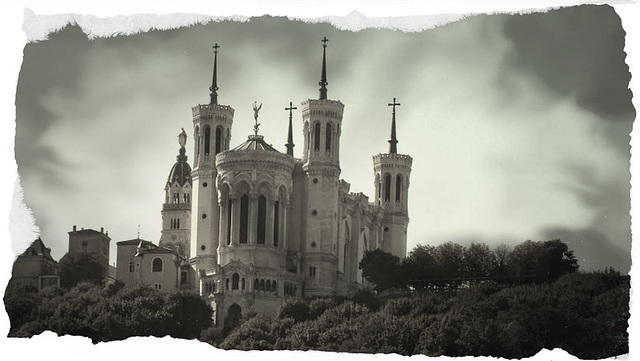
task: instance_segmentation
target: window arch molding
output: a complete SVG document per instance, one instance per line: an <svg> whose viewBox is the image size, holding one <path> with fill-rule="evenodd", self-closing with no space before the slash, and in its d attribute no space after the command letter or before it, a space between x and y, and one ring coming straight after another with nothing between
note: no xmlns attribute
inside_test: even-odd
<svg viewBox="0 0 640 361"><path fill-rule="evenodd" d="M162 258L158 257L155 257L152 261L152 272L162 272L163 270L163 262Z"/></svg>

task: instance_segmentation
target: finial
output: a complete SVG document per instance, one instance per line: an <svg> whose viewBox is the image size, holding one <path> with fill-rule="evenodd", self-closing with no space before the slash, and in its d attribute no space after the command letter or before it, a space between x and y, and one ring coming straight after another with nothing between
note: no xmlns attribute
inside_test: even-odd
<svg viewBox="0 0 640 361"><path fill-rule="evenodd" d="M285 145L287 149L287 154L293 156L293 147L294 149L292 130L292 110L294 110L298 108L292 106L292 102L290 102L289 108L285 108L285 110L289 110L289 120L288 137L288 141L286 145Z"/></svg>
<svg viewBox="0 0 640 361"><path fill-rule="evenodd" d="M327 90L326 86L328 85L326 74L326 49L328 40L325 35L325 37L321 40L323 43L323 57L322 70L321 81L319 82L320 88L320 98L321 100L325 99L326 101L327 97Z"/></svg>
<svg viewBox="0 0 640 361"><path fill-rule="evenodd" d="M183 127L182 129L181 127L182 131L178 136L178 140L180 147L179 151L179 155L177 156L177 160L180 161L186 161L187 159L185 147L187 139L187 134Z"/></svg>
<svg viewBox="0 0 640 361"><path fill-rule="evenodd" d="M212 47L214 50L214 64L213 71L212 86L208 89L211 91L210 96L210 104L218 104L217 99L217 89L218 91L217 82L217 56L218 50L220 47L217 43Z"/></svg>
<svg viewBox="0 0 640 361"><path fill-rule="evenodd" d="M254 127L254 131L255 135L258 135L258 130L260 125L258 122L258 113L262 106L262 102L258 107L257 102L254 101L253 107L254 113L255 123Z"/></svg>
<svg viewBox="0 0 640 361"><path fill-rule="evenodd" d="M138 231L137 238L140 239L140 225L138 225Z"/></svg>
<svg viewBox="0 0 640 361"><path fill-rule="evenodd" d="M392 121L391 134L391 138L388 142L390 143L389 153L392 154L396 154L397 152L397 144L398 142L396 138L396 118L395 120L396 112L396 106L400 106L401 104L400 103L396 103L396 99L394 96L393 101L393 103L389 103L388 106L392 106Z"/></svg>

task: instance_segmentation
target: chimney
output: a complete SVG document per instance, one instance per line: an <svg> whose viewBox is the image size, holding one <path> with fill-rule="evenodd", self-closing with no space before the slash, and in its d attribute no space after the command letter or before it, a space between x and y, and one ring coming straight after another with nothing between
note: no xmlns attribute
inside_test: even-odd
<svg viewBox="0 0 640 361"><path fill-rule="evenodd" d="M74 225L73 228L73 232L76 232L76 225Z"/></svg>
<svg viewBox="0 0 640 361"><path fill-rule="evenodd" d="M101 227L101 233L104 233L104 229L105 228Z"/></svg>

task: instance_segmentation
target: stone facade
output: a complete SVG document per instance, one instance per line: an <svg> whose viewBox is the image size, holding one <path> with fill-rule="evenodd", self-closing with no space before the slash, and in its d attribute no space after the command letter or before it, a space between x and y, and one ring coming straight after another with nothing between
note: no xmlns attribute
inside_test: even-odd
<svg viewBox="0 0 640 361"><path fill-rule="evenodd" d="M344 104L326 98L325 59L323 59L323 76L320 99L309 99L301 104L304 140L303 159L293 158L293 144L287 144L287 155L271 147L258 132L258 108L254 107L256 122L255 133L237 147L229 149L234 110L229 106L217 104L216 65L210 104L193 107L194 166L192 171L190 261L198 291L213 305L216 325L233 325L244 313L253 311L273 316L287 297L295 298L351 294L362 287L363 281L358 265L365 252L379 248L401 257L406 256L406 230L409 222L407 200L412 159L407 155L395 154L395 106L392 129L393 151L374 156L376 195L371 203L365 194L350 192L350 184L340 178L340 143Z"/></svg>
<svg viewBox="0 0 640 361"><path fill-rule="evenodd" d="M70 233L69 231L68 253L86 253L92 256L101 265L104 279L105 281L109 281L110 269L109 261L110 243L110 238L103 228L99 232L92 229L83 229L78 230L74 224L73 229Z"/></svg>
<svg viewBox="0 0 640 361"><path fill-rule="evenodd" d="M37 288L39 290L47 287L60 285L57 262L53 259L50 253L50 249L46 247L39 237L20 255L18 256L13 265L12 272L12 276L7 287L8 290L17 290L29 287Z"/></svg>

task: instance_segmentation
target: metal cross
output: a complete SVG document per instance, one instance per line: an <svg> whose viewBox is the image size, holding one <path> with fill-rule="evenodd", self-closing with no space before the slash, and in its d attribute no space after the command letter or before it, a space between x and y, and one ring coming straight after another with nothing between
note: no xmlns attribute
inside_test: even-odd
<svg viewBox="0 0 640 361"><path fill-rule="evenodd" d="M401 105L400 103L396 103L396 99L394 96L393 101L393 103L389 103L388 106L392 106L393 108L393 112L395 115L395 108L396 106L400 106Z"/></svg>
<svg viewBox="0 0 640 361"><path fill-rule="evenodd" d="M327 44L325 44L329 41L326 37L326 36L321 40L323 43L323 48L326 48L327 46Z"/></svg>
<svg viewBox="0 0 640 361"><path fill-rule="evenodd" d="M218 47L219 49L220 47L217 43L213 46L214 52L215 53L219 52L218 51Z"/></svg>
<svg viewBox="0 0 640 361"><path fill-rule="evenodd" d="M290 113L289 118L292 119L292 110L296 110L298 108L292 106L292 102L290 102L290 106L289 108L285 108L285 110L289 110Z"/></svg>

